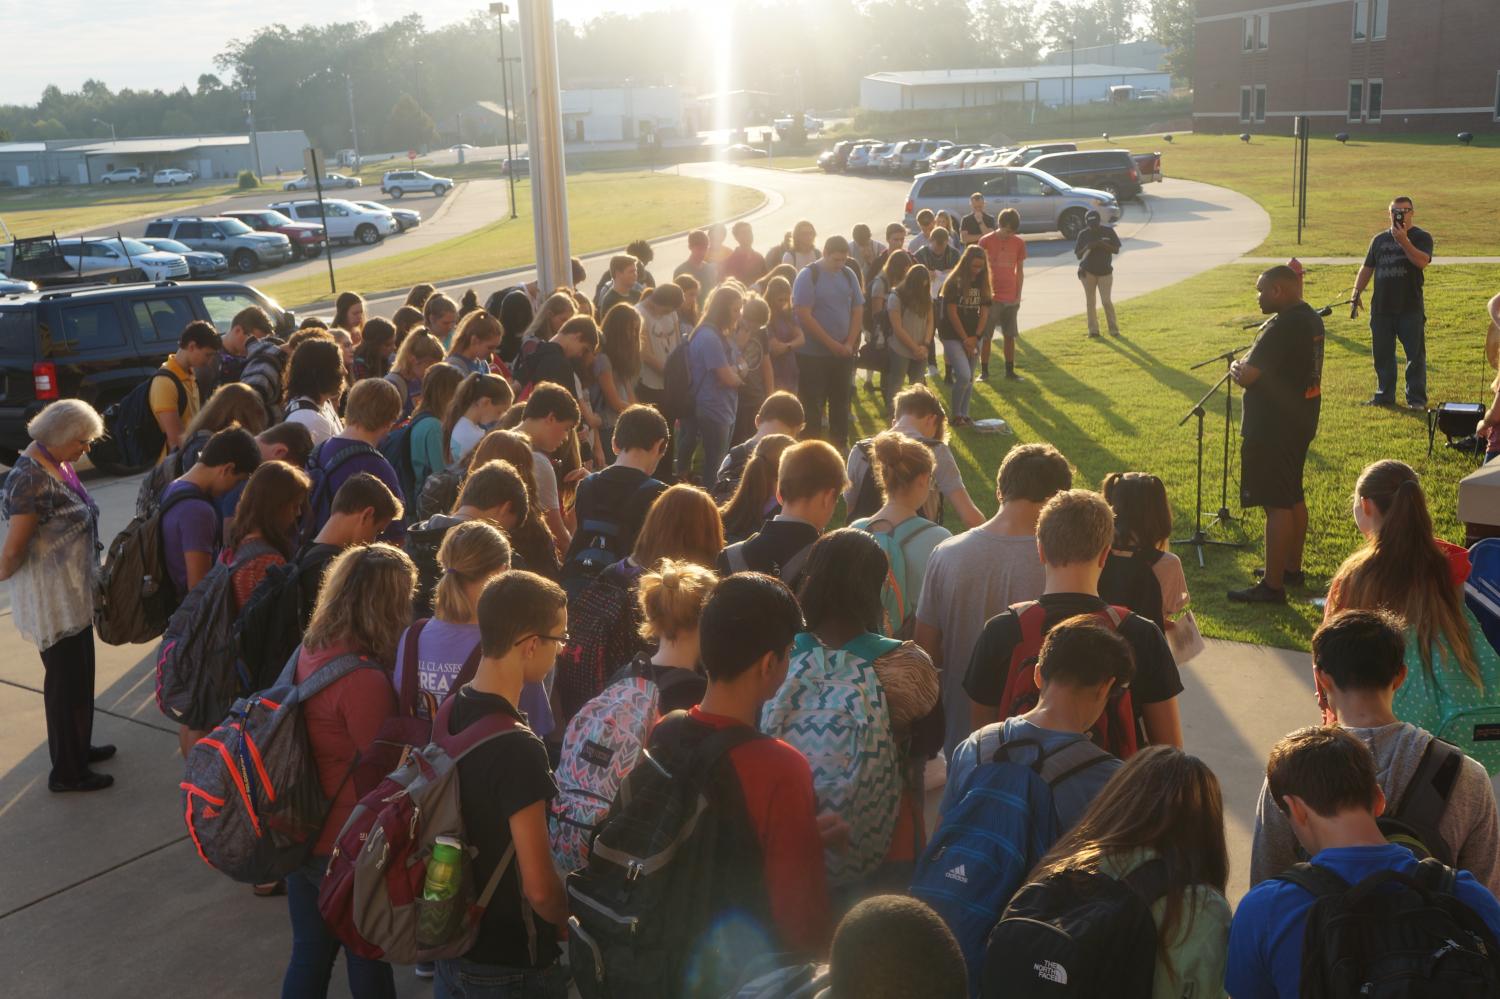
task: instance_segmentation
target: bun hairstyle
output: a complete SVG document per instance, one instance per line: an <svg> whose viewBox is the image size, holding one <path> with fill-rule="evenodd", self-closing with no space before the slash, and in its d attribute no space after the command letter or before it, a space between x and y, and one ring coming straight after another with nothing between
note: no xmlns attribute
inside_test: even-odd
<svg viewBox="0 0 1500 999"><path fill-rule="evenodd" d="M903 492L925 475L930 477L935 469L935 457L927 445L898 431L888 430L876 435L872 443L873 470L883 498L889 499L891 494Z"/></svg>
<svg viewBox="0 0 1500 999"><path fill-rule="evenodd" d="M684 560L661 559L653 569L642 576L639 584L638 601L642 617L639 633L643 641L676 640L681 634L698 629L702 609L719 580L715 573L692 562Z"/></svg>
<svg viewBox="0 0 1500 999"><path fill-rule="evenodd" d="M435 616L440 620L451 623L466 623L474 618L476 606L469 597L465 587L472 582L486 580L510 567L512 555L511 546L502 531L486 521L475 520L462 523L449 530L441 543L437 557L443 572L436 587L433 604Z"/></svg>

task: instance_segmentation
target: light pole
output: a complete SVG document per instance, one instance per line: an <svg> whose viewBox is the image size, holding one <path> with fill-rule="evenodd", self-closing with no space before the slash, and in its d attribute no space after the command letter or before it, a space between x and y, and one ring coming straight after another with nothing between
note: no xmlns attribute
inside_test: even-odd
<svg viewBox="0 0 1500 999"><path fill-rule="evenodd" d="M95 118L91 121L105 126L110 129L112 142L116 141L116 132L115 125L97 118Z"/></svg>
<svg viewBox="0 0 1500 999"><path fill-rule="evenodd" d="M505 54L504 37L504 16L510 12L509 6L502 2L490 3L490 9L497 17L499 32L500 58L502 77L502 88L505 117L507 155L506 165L509 183L509 198L512 220L518 217L515 193L515 153L512 129L512 113L509 90L509 64Z"/></svg>
<svg viewBox="0 0 1500 999"><path fill-rule="evenodd" d="M570 257L562 112L553 0L527 0L519 9L522 46L524 91L526 96L533 222L539 284L543 289L574 286Z"/></svg>
<svg viewBox="0 0 1500 999"><path fill-rule="evenodd" d="M1070 38L1070 67L1069 90L1070 124L1071 129L1076 121L1076 95L1075 86L1076 56L1076 38Z"/></svg>
<svg viewBox="0 0 1500 999"><path fill-rule="evenodd" d="M350 130L353 148L353 169L356 176L360 174L360 162L359 143L357 125L355 114L354 89L351 75L346 72L345 76L351 126Z"/></svg>
<svg viewBox="0 0 1500 999"><path fill-rule="evenodd" d="M252 88L246 88L241 91L241 97L246 107L248 132L252 148L254 171L257 178L262 177L262 168L258 148L258 140L254 114L254 104L256 97L256 91Z"/></svg>

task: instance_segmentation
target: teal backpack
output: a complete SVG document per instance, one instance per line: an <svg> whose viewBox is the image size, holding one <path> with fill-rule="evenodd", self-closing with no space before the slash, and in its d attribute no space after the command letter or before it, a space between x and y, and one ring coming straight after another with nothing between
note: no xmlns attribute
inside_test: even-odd
<svg viewBox="0 0 1500 999"><path fill-rule="evenodd" d="M946 531L938 525L920 516L914 516L897 525L893 531L874 531L871 525L876 522L869 518L862 518L852 522L849 526L868 532L880 546L887 556L889 568L881 596L887 623L887 633L897 638L910 639L914 632L917 604L911 583L920 584L920 580L909 580L909 562L906 555L910 545L929 531Z"/></svg>
<svg viewBox="0 0 1500 999"><path fill-rule="evenodd" d="M819 813L834 812L850 827L849 848L845 853L826 852L829 883L836 887L855 883L874 873L887 855L893 833L903 784L898 752L892 733L888 703L873 666L876 659L900 647L903 643L867 632L839 649L826 648L809 632L798 633L785 680L763 710L760 729L764 734L782 739L802 753L811 768Z"/></svg>

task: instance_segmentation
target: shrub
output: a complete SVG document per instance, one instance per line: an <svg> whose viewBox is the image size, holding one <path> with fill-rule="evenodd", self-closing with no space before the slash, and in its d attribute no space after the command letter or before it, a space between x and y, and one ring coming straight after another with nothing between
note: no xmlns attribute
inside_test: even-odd
<svg viewBox="0 0 1500 999"><path fill-rule="evenodd" d="M238 176L238 188L241 190L249 190L254 189L260 186L260 182L253 172L247 169L240 172Z"/></svg>

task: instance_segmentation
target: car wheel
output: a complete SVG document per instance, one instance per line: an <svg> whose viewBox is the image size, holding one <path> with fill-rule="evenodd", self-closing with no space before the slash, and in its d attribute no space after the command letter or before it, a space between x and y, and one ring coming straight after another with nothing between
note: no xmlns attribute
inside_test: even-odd
<svg viewBox="0 0 1500 999"><path fill-rule="evenodd" d="M357 227L355 234L357 240L364 245L373 245L379 241L380 235L374 224L364 223Z"/></svg>
<svg viewBox="0 0 1500 999"><path fill-rule="evenodd" d="M292 261L300 261L307 255L304 249L300 244L293 243L291 247Z"/></svg>
<svg viewBox="0 0 1500 999"><path fill-rule="evenodd" d="M389 194L393 199L399 199L404 196L404 189L400 187L394 187L390 189Z"/></svg>
<svg viewBox="0 0 1500 999"><path fill-rule="evenodd" d="M107 186L113 185L113 180L107 177L102 179L102 183Z"/></svg>
<svg viewBox="0 0 1500 999"><path fill-rule="evenodd" d="M312 259L318 257L321 251L321 247L317 246L313 246L307 248L302 251L304 255L307 259Z"/></svg>
<svg viewBox="0 0 1500 999"><path fill-rule="evenodd" d="M296 190L294 187L292 182L288 182L283 185L283 191L290 192Z"/></svg>
<svg viewBox="0 0 1500 999"><path fill-rule="evenodd" d="M1111 183L1102 184L1100 189L1109 195L1117 201L1121 201L1120 190L1117 184Z"/></svg>
<svg viewBox="0 0 1500 999"><path fill-rule="evenodd" d="M346 181L344 185L345 189L351 189L356 186L356 182L352 179Z"/></svg>
<svg viewBox="0 0 1500 999"><path fill-rule="evenodd" d="M235 270L241 273L250 273L256 269L258 261L253 251L242 249L235 252L232 258L232 263Z"/></svg>
<svg viewBox="0 0 1500 999"><path fill-rule="evenodd" d="M443 197L447 192L448 188L444 185L435 185L432 189L432 194L437 197Z"/></svg>
<svg viewBox="0 0 1500 999"><path fill-rule="evenodd" d="M1058 229L1065 238L1075 240L1085 227L1085 213L1083 209L1073 208L1064 212L1059 218Z"/></svg>

